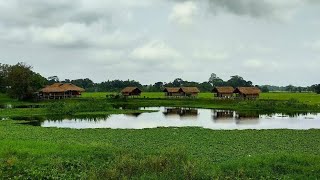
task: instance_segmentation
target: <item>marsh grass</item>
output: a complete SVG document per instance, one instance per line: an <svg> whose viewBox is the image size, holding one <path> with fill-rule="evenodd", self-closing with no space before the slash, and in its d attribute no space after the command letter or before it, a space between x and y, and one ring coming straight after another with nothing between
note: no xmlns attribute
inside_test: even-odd
<svg viewBox="0 0 320 180"><path fill-rule="evenodd" d="M294 130L251 130L217 131L198 128L162 128L138 130L128 130L94 129L84 130L49 128L45 128L22 125L15 121L0 121L0 179L129 179L266 179L320 179L320 151L319 130L298 131Z"/></svg>

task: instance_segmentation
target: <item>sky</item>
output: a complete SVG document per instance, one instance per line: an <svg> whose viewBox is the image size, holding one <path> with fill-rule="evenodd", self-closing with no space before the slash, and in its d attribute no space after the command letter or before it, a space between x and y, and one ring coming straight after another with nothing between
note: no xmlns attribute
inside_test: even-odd
<svg viewBox="0 0 320 180"><path fill-rule="evenodd" d="M286 85L290 84L304 86L320 83L319 69L320 61L320 0L314 0L173 0L45 0L0 0L0 63L13 64L24 62L34 67L32 69L46 77L57 75L61 80L68 79L89 78L96 82L117 79L125 80L132 79L139 81L144 84L152 84L159 81L169 82L177 78L192 81L206 82L212 73L227 81L232 75L239 75L256 84Z"/></svg>

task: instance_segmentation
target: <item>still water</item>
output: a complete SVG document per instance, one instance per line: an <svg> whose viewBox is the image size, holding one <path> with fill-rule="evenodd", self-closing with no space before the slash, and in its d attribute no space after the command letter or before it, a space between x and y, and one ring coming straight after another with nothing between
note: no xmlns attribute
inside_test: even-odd
<svg viewBox="0 0 320 180"><path fill-rule="evenodd" d="M141 108L147 110L158 110L158 112L146 113L112 115L108 116L91 118L66 118L58 120L46 120L37 124L43 127L73 128L75 129L98 128L125 129L138 129L164 127L199 127L211 129L221 129L225 130L242 129L316 129L320 129L320 114L298 114L293 116L289 116L281 114L264 115L254 114L243 114L233 111L205 109L181 108L155 107L150 108Z"/></svg>

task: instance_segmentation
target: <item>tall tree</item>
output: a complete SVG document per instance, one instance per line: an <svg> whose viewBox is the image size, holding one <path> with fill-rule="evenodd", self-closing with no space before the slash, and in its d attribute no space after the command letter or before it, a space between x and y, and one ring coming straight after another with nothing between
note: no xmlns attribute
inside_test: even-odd
<svg viewBox="0 0 320 180"><path fill-rule="evenodd" d="M94 87L94 83L91 79L87 78L83 79L80 79L72 80L71 83L80 87L85 88L83 89L88 89Z"/></svg>
<svg viewBox="0 0 320 180"><path fill-rule="evenodd" d="M226 83L214 73L212 73L209 79L209 84L210 82L213 87L219 86L223 86L227 84Z"/></svg>
<svg viewBox="0 0 320 180"><path fill-rule="evenodd" d="M314 89L317 94L320 94L320 84L315 84L317 85L313 85Z"/></svg>
<svg viewBox="0 0 320 180"><path fill-rule="evenodd" d="M48 84L50 85L55 83L59 83L60 81L58 77L59 76L51 76L47 78L48 80Z"/></svg>
<svg viewBox="0 0 320 180"><path fill-rule="evenodd" d="M37 91L47 83L47 80L40 75L32 71L32 67L24 63L19 63L15 65L10 67L9 69L7 81L10 88L8 89L8 93L11 97L21 99L19 100L30 98L34 95L32 94Z"/></svg>
<svg viewBox="0 0 320 180"><path fill-rule="evenodd" d="M241 76L235 75L234 76L230 76L232 77L227 81L227 85L229 85L235 88L238 87L250 87L252 86L252 82L251 81L247 81L242 78Z"/></svg>
<svg viewBox="0 0 320 180"><path fill-rule="evenodd" d="M6 64L1 64L0 62L0 92L5 93L7 91L8 83L7 81L9 69L10 67L10 65Z"/></svg>

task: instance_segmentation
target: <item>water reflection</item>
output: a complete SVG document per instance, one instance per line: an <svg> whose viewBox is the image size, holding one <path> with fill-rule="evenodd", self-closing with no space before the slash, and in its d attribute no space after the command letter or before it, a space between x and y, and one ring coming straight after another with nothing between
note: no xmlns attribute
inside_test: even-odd
<svg viewBox="0 0 320 180"><path fill-rule="evenodd" d="M184 108L153 107L151 108L141 108L147 110L158 110L158 112L125 114L109 115L92 115L57 117L46 117L46 120L41 121L41 127L48 127L75 128L77 129L94 128L130 129L138 129L164 127L200 127L212 129L309 129L313 128L320 129L320 114L296 114L294 117L290 116L285 116L282 114L267 114L245 113L239 113L234 111L216 110L206 109Z"/></svg>
<svg viewBox="0 0 320 180"><path fill-rule="evenodd" d="M141 115L143 113L128 113L130 114L125 114L126 116L131 117L137 117Z"/></svg>
<svg viewBox="0 0 320 180"><path fill-rule="evenodd" d="M185 117L187 116L194 117L196 120L196 118L198 115L198 109L190 108L164 108L163 114L166 116L175 115L177 115L181 117Z"/></svg>

